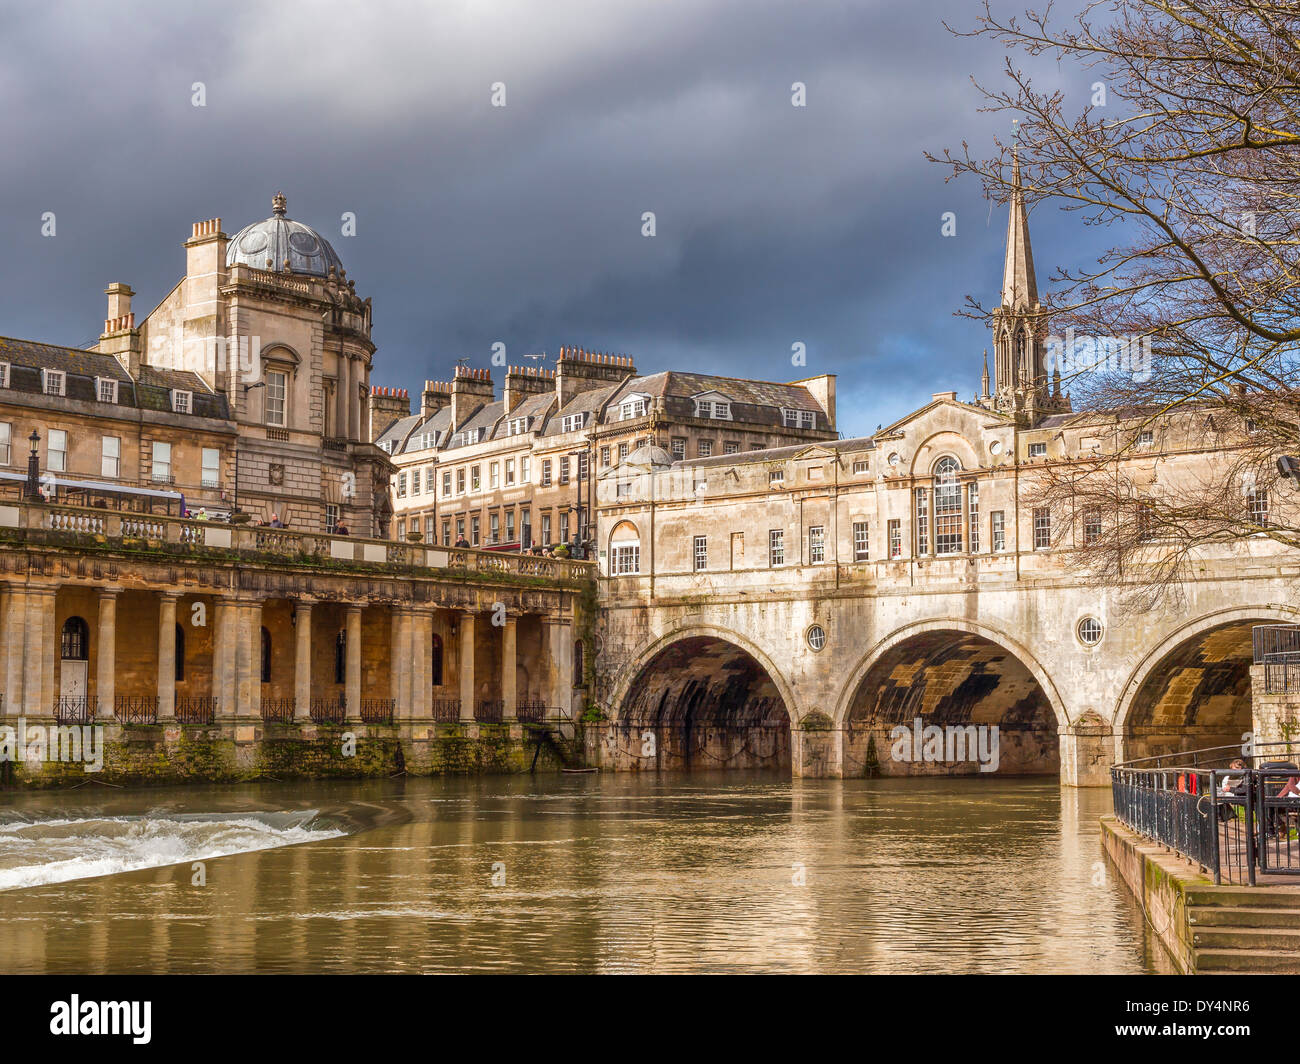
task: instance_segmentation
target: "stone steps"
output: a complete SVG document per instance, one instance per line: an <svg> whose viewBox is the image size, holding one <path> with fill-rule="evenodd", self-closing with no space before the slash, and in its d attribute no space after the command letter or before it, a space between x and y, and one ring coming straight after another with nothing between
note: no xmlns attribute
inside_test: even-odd
<svg viewBox="0 0 1300 1064"><path fill-rule="evenodd" d="M1276 974L1300 974L1300 953L1287 951L1254 949L1216 948L1195 950L1196 968L1197 973L1214 973L1218 974L1266 972Z"/></svg>
<svg viewBox="0 0 1300 1064"><path fill-rule="evenodd" d="M1280 890L1276 888L1223 886L1204 888L1191 887L1184 892L1187 907L1206 908L1247 907L1281 909L1295 909L1300 906L1300 895L1289 889Z"/></svg>
<svg viewBox="0 0 1300 1064"><path fill-rule="evenodd" d="M1267 926L1263 927L1203 927L1193 931L1192 942L1194 949L1234 949L1275 951L1295 953L1296 964L1300 964L1300 929Z"/></svg>
<svg viewBox="0 0 1300 1064"><path fill-rule="evenodd" d="M1300 908L1279 908L1260 906L1198 906L1188 908L1188 920L1193 929L1204 927L1275 927L1300 929Z"/></svg>

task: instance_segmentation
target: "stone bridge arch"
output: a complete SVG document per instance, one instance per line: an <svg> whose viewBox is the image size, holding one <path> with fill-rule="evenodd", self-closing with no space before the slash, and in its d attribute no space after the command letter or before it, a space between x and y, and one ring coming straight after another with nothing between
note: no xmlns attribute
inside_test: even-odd
<svg viewBox="0 0 1300 1064"><path fill-rule="evenodd" d="M645 646L622 671L609 700L611 720L605 725L599 757L602 763L614 768L635 770L791 768L792 729L799 717L791 685L766 652L742 634L714 625L695 625L668 633Z"/></svg>
<svg viewBox="0 0 1300 1064"><path fill-rule="evenodd" d="M1071 727L1060 691L1034 654L1018 641L989 626L963 619L932 618L903 626L875 644L855 665L844 684L834 718L843 739L843 775L977 774L988 770L1008 774L1059 774L1061 765L1060 735ZM944 757L921 756L921 740L932 741L930 728L942 731ZM913 730L912 738L897 749L892 738L899 726Z"/></svg>
<svg viewBox="0 0 1300 1064"><path fill-rule="evenodd" d="M1113 727L1119 743L1118 759L1125 760L1188 749L1240 743L1242 734L1253 729L1251 702L1252 627L1259 624L1296 622L1295 610L1277 604L1242 606L1214 611L1185 622L1156 643L1130 672L1117 701Z"/></svg>

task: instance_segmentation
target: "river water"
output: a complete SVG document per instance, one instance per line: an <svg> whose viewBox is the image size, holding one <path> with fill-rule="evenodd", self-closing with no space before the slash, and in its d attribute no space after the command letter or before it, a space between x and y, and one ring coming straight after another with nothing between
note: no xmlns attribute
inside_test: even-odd
<svg viewBox="0 0 1300 1064"><path fill-rule="evenodd" d="M612 972L1139 973L1165 968L1141 913L1101 854L1097 817L1109 811L1109 792L1062 790L1054 780L978 779L792 780L756 774L592 775L248 785L126 792L99 787L0 796L0 972Z"/></svg>

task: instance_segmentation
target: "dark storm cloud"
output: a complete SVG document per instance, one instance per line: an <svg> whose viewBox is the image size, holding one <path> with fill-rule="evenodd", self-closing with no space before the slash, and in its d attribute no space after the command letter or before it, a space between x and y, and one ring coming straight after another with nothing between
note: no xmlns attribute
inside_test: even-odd
<svg viewBox="0 0 1300 1064"><path fill-rule="evenodd" d="M987 150L1004 120L979 115L969 74L995 83L1003 57L986 43L951 38L939 20L967 24L976 12L969 0L928 3L745 2L481 3L458 4L171 4L35 6L10 12L0 50L4 262L0 333L80 345L99 333L106 282L131 282L144 314L179 278L191 221L221 215L227 233L268 214L271 193L284 189L291 214L331 237L359 291L375 299L376 382L416 388L425 376L445 375L461 355L486 365L492 342L503 341L513 356L569 344L632 354L645 372L677 366L782 380L827 371L840 373L841 429L866 432L948 387L968 396L977 385L984 329L953 314L968 292L985 298L997 289L1006 213L920 157L966 139ZM1086 258L1068 221L1040 212L1032 219L1039 269ZM940 237L940 215L957 211L958 236ZM807 83L808 107L791 107L791 82ZM357 237L338 235L343 211L357 213ZM42 212L56 212L58 237L40 237ZM641 237L641 212L656 212L658 236ZM807 368L789 365L792 343L807 344ZM489 106L491 83L506 84L507 107ZM192 83L204 82L208 106L191 106Z"/></svg>

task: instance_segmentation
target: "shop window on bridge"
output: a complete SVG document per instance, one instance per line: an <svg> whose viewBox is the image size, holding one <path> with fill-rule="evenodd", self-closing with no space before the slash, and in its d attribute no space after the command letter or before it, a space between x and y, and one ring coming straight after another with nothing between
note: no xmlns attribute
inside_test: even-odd
<svg viewBox="0 0 1300 1064"><path fill-rule="evenodd" d="M933 490L936 553L940 555L961 553L963 549L962 486L955 477L962 467L954 457L948 456L939 460L933 468L934 480Z"/></svg>
<svg viewBox="0 0 1300 1064"><path fill-rule="evenodd" d="M89 634L87 622L79 616L72 616L67 619L62 627L61 638L61 659L66 660L88 660Z"/></svg>
<svg viewBox="0 0 1300 1064"><path fill-rule="evenodd" d="M443 686L443 643L440 635L434 634L432 638L431 681L432 686Z"/></svg>
<svg viewBox="0 0 1300 1064"><path fill-rule="evenodd" d="M260 633L261 639L261 683L271 683L272 639L267 627L261 627Z"/></svg>
<svg viewBox="0 0 1300 1064"><path fill-rule="evenodd" d="M634 524L625 521L618 524L611 532L609 554L610 561L609 570L611 575L639 574L640 549L639 534Z"/></svg>

